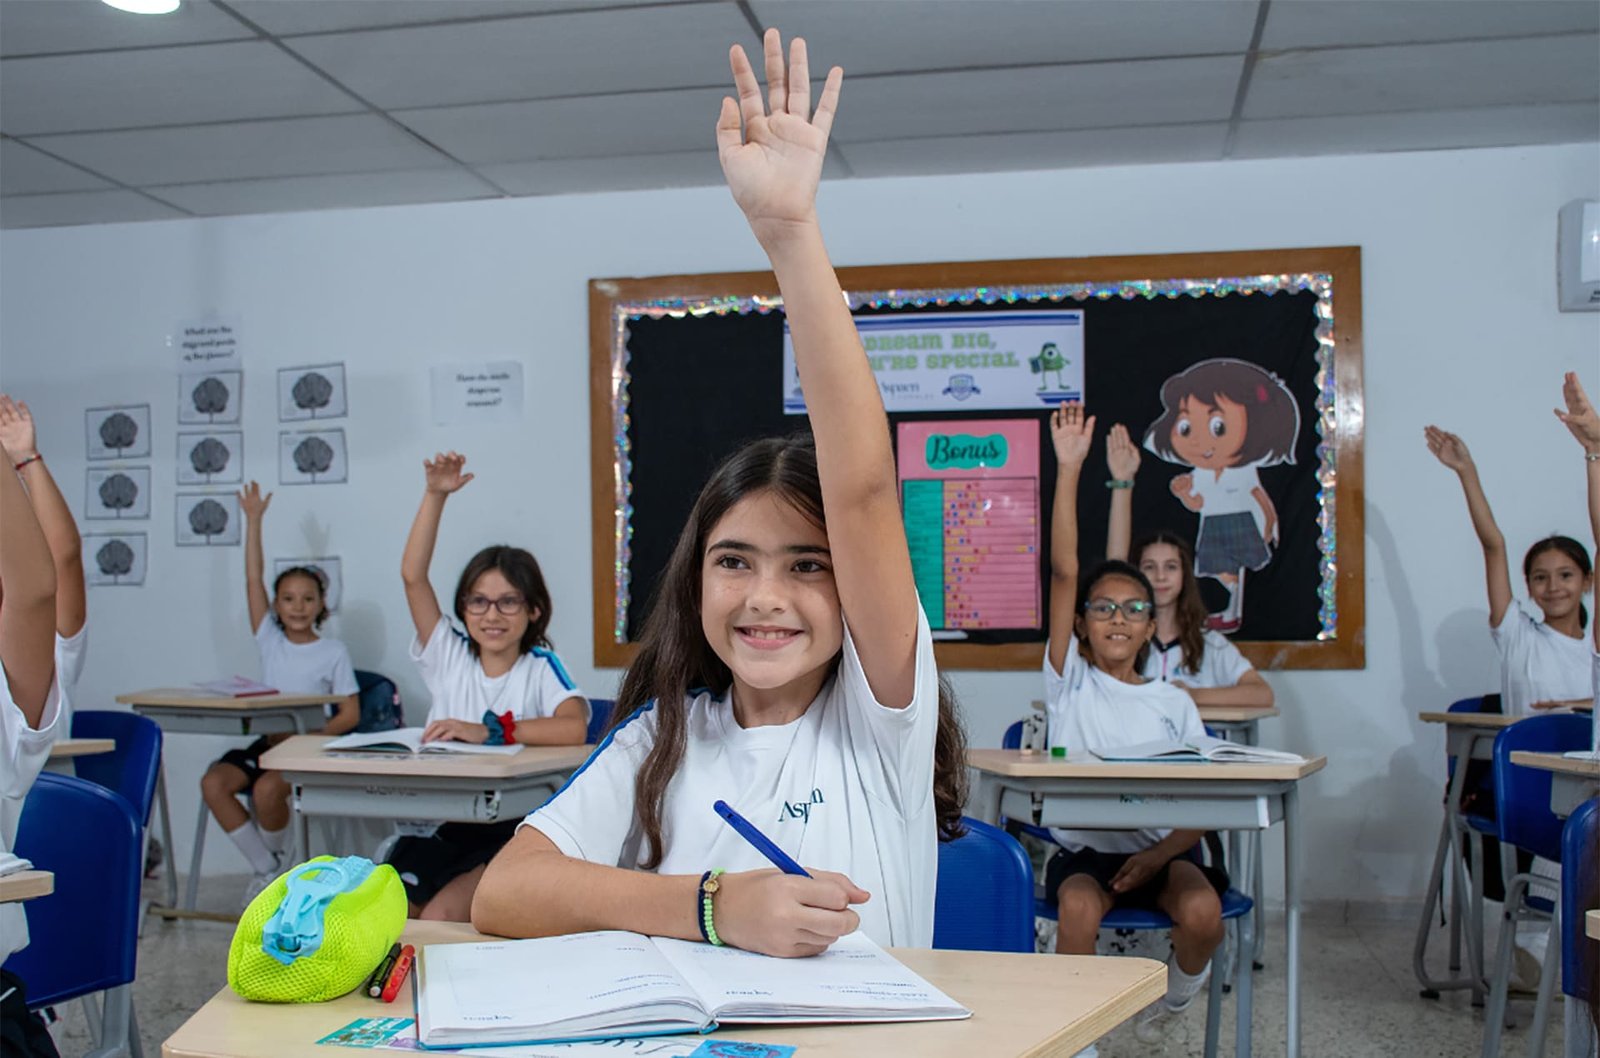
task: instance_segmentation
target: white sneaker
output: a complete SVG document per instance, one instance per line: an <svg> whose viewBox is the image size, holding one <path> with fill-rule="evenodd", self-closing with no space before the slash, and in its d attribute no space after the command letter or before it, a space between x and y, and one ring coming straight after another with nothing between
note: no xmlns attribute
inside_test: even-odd
<svg viewBox="0 0 1600 1058"><path fill-rule="evenodd" d="M1204 989L1204 978L1201 987L1193 994L1178 1004L1172 1004L1166 996L1151 1004L1137 1016L1134 1026L1134 1034L1141 1042L1150 1043L1160 1042L1167 1034L1180 1015L1192 1005L1195 999Z"/></svg>
<svg viewBox="0 0 1600 1058"><path fill-rule="evenodd" d="M274 852L274 866L271 870L255 874L245 887L241 903L241 910L248 907L259 894L281 875L287 854L283 852Z"/></svg>
<svg viewBox="0 0 1600 1058"><path fill-rule="evenodd" d="M1512 967L1508 984L1511 991L1534 993L1538 991L1543 969L1538 958L1531 951L1517 945L1513 950Z"/></svg>

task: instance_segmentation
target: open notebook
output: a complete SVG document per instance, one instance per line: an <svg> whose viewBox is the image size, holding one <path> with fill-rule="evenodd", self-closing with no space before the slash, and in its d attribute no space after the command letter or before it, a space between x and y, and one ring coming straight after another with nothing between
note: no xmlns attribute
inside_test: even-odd
<svg viewBox="0 0 1600 1058"><path fill-rule="evenodd" d="M821 956L786 960L729 948L620 931L602 931L539 939L425 946L417 962L417 1024L419 1040L424 1047L568 1041L708 1031L720 1022L765 1024L966 1019L972 1013L919 977L859 932L842 938Z"/></svg>
<svg viewBox="0 0 1600 1058"><path fill-rule="evenodd" d="M331 740L323 746L324 751L365 751L386 753L413 754L444 753L513 755L522 748L519 744L499 745L478 744L451 740L437 740L424 744L421 739L425 728L411 727L388 731L350 734Z"/></svg>
<svg viewBox="0 0 1600 1058"><path fill-rule="evenodd" d="M193 684L197 688L221 697L251 697L273 695L279 694L277 689L242 676L236 675Z"/></svg>
<svg viewBox="0 0 1600 1058"><path fill-rule="evenodd" d="M1098 751L1094 754L1106 761L1193 762L1201 761L1237 763L1303 763L1305 758L1297 754L1231 742L1215 738L1202 736L1186 741L1160 740Z"/></svg>

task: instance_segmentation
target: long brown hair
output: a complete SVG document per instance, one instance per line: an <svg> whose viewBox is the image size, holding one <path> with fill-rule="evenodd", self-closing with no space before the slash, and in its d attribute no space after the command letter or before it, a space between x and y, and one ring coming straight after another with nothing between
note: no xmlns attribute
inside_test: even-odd
<svg viewBox="0 0 1600 1058"><path fill-rule="evenodd" d="M1208 612L1203 601L1194 572L1195 556L1191 545L1183 538L1165 529L1141 535L1130 551L1133 566L1141 566L1145 550L1154 545L1168 545L1177 550L1182 571L1182 582L1175 604L1175 614L1178 626L1178 640L1182 649L1182 667L1192 674L1198 674L1204 657L1204 629Z"/></svg>
<svg viewBox="0 0 1600 1058"><path fill-rule="evenodd" d="M640 648L621 685L609 725L613 731L653 700L657 719L655 740L635 779L635 813L647 844L640 866L653 870L662 860L662 813L666 789L682 763L686 747L687 696L703 688L720 697L732 684L732 673L707 642L701 626L701 571L708 534L734 505L751 494L770 492L825 529L821 488L814 444L807 435L750 442L723 461L702 488L658 583L641 637ZM959 819L966 795L965 738L952 690L939 678L938 725L934 751L934 800L940 838L947 841L963 833Z"/></svg>

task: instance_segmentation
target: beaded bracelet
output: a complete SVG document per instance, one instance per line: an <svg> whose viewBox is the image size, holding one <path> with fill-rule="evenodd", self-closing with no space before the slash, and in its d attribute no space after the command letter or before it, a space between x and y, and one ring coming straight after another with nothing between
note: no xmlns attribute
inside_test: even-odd
<svg viewBox="0 0 1600 1058"><path fill-rule="evenodd" d="M1130 480L1114 479L1109 479L1105 484L1108 489L1116 490L1121 489L1132 489L1134 486L1134 481Z"/></svg>
<svg viewBox="0 0 1600 1058"><path fill-rule="evenodd" d="M42 455L37 453L24 459L19 462L15 463L14 468L16 471L20 471L28 465L42 459Z"/></svg>
<svg viewBox="0 0 1600 1058"><path fill-rule="evenodd" d="M719 868L706 871L702 877L699 890L699 902L700 914L698 922L703 939L715 946L723 946L724 942L718 936L714 925L713 898L720 888L719 876L725 871Z"/></svg>

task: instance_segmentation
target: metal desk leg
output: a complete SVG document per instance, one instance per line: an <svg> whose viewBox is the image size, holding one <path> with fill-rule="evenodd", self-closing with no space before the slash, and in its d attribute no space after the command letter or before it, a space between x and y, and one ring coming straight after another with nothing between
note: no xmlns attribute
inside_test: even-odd
<svg viewBox="0 0 1600 1058"><path fill-rule="evenodd" d="M1285 874L1286 976L1286 1058L1298 1058L1300 1051L1300 951L1300 888L1297 822L1297 789L1290 783L1283 795L1283 813Z"/></svg>
<svg viewBox="0 0 1600 1058"><path fill-rule="evenodd" d="M195 911L197 906L197 895L206 833L211 817L209 809L202 796L201 800L191 858L190 870L186 882L185 900L182 909L191 912Z"/></svg>
<svg viewBox="0 0 1600 1058"><path fill-rule="evenodd" d="M1444 877L1452 845L1448 819L1441 821L1440 831L1413 949L1413 971L1427 998L1438 998L1439 988L1447 982L1437 982L1429 977L1426 968L1426 951L1432 928L1434 908L1443 901ZM1459 968L1459 929L1452 929L1451 946L1451 969ZM1459 913L1460 895L1453 885L1451 891L1453 903L1451 922L1457 924L1455 916Z"/></svg>
<svg viewBox="0 0 1600 1058"><path fill-rule="evenodd" d="M1250 1058L1252 1049L1253 1021L1253 974L1245 973L1239 976L1236 986L1236 1029L1235 1058ZM1252 947L1254 923L1254 915L1244 915L1237 920L1239 931L1239 947L1242 952Z"/></svg>
<svg viewBox="0 0 1600 1058"><path fill-rule="evenodd" d="M157 804L161 817L161 834L164 847L164 860L163 867L165 875L166 904L167 908L176 908L178 897L175 851L172 835L170 809L165 781L164 760L158 768L157 787Z"/></svg>
<svg viewBox="0 0 1600 1058"><path fill-rule="evenodd" d="M1261 895L1265 892L1264 875L1264 858L1262 854L1262 831L1256 830L1249 833L1246 837L1247 848L1252 878L1250 894L1255 901L1255 906L1252 912L1254 931L1254 944L1250 952L1251 969L1259 967L1263 960L1267 924L1264 915L1264 902ZM1258 721L1252 720L1242 728L1242 741L1249 746L1258 746Z"/></svg>
<svg viewBox="0 0 1600 1058"><path fill-rule="evenodd" d="M977 818L984 822L999 826L1003 789L997 778L986 773L979 773L970 800L977 814Z"/></svg>

